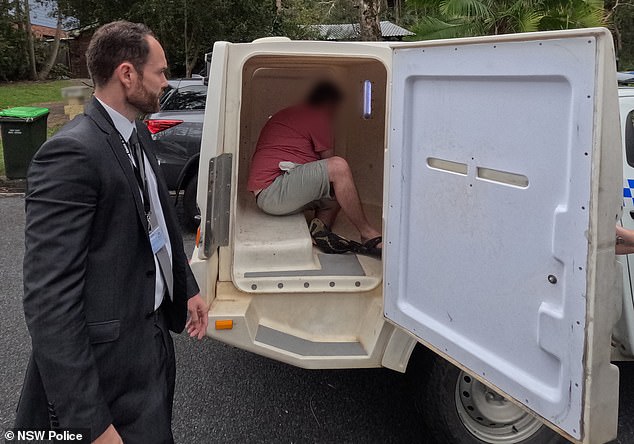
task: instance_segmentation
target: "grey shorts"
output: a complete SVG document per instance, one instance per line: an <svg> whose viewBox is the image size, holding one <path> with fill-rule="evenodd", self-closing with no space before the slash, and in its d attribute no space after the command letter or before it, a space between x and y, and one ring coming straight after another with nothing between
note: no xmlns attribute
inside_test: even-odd
<svg viewBox="0 0 634 444"><path fill-rule="evenodd" d="M321 160L295 166L277 177L273 183L259 193L257 197L257 205L265 213L278 216L291 214L310 209L322 209L331 208L337 205L336 200L331 197L331 190L327 167L327 160Z"/></svg>

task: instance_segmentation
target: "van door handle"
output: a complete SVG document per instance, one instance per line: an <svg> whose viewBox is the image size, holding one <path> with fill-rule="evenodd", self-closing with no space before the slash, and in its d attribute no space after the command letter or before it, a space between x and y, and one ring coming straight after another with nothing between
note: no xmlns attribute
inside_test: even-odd
<svg viewBox="0 0 634 444"><path fill-rule="evenodd" d="M632 219L634 219L634 210L631 210L629 213Z"/></svg>

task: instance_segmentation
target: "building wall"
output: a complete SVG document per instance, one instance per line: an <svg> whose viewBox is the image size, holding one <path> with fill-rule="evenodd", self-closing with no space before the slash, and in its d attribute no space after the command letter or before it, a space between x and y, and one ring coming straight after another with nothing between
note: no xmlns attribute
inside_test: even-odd
<svg viewBox="0 0 634 444"><path fill-rule="evenodd" d="M31 29L32 27L32 32L36 38L43 39L54 38L56 33L56 28L54 28L38 25L32 24ZM68 37L68 33L65 31L61 31L61 38L65 38Z"/></svg>

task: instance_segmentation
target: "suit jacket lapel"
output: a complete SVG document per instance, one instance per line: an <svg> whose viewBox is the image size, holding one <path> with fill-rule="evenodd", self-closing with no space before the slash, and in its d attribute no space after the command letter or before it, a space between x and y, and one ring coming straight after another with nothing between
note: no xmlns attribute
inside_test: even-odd
<svg viewBox="0 0 634 444"><path fill-rule="evenodd" d="M96 98L93 98L91 103L87 107L85 114L93 119L98 126L108 135L107 139L108 143L125 175L131 190L140 221L146 233L148 228L148 223L145 214L138 184L129 158L125 151L121 138L108 114Z"/></svg>

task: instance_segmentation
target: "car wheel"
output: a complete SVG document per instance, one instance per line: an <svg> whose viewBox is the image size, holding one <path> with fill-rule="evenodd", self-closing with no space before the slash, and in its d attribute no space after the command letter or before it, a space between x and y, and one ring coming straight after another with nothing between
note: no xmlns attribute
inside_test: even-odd
<svg viewBox="0 0 634 444"><path fill-rule="evenodd" d="M196 231L200 223L200 213L196 201L198 177L195 174L188 182L184 190L183 202L184 218L184 228L190 232Z"/></svg>
<svg viewBox="0 0 634 444"><path fill-rule="evenodd" d="M416 407L433 443L476 444L551 444L568 443L565 439L547 427L537 418L496 393L480 382L439 356L426 353L426 358L433 361L426 365L426 372L411 375L411 380L415 385L414 390Z"/></svg>

